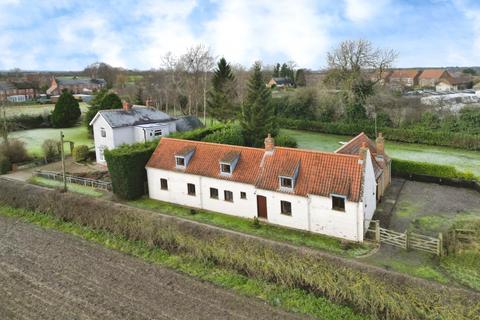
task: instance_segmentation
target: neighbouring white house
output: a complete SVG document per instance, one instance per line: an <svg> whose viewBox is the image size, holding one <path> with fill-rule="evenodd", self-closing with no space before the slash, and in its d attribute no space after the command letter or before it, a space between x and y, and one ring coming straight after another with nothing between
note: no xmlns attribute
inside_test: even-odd
<svg viewBox="0 0 480 320"><path fill-rule="evenodd" d="M132 105L124 101L122 109L100 110L88 125L93 126L93 133L97 163L102 164L106 164L104 153L106 149L113 149L125 144L129 144L150 141L168 135L173 132L180 131L188 131L202 126L201 122L195 117L190 117L174 118L165 113L149 107Z"/></svg>
<svg viewBox="0 0 480 320"><path fill-rule="evenodd" d="M273 224L319 233L353 241L362 242L376 208L376 198L377 186L375 170L370 149L366 142L362 142L357 154L348 154L275 147L273 138L269 136L265 140L265 149L236 146L168 138L163 137L146 166L150 198L195 208L199 208L245 218L258 218Z"/></svg>

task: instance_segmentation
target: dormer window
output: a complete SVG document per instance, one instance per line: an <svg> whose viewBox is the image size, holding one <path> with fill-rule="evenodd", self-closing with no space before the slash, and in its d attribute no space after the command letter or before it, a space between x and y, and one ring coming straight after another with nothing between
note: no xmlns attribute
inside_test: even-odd
<svg viewBox="0 0 480 320"><path fill-rule="evenodd" d="M231 165L229 164L221 164L221 172L227 174L231 174Z"/></svg>
<svg viewBox="0 0 480 320"><path fill-rule="evenodd" d="M175 160L176 168L181 169L185 169L188 165L189 162L193 156L193 155L195 151L195 147L189 146L187 146L175 154Z"/></svg>
<svg viewBox="0 0 480 320"><path fill-rule="evenodd" d="M185 158L183 157L176 157L176 166L185 167Z"/></svg>
<svg viewBox="0 0 480 320"><path fill-rule="evenodd" d="M280 184L282 188L293 188L293 183L292 178L284 177L280 177Z"/></svg>
<svg viewBox="0 0 480 320"><path fill-rule="evenodd" d="M220 166L220 174L230 176L233 172L239 160L240 156L240 152L236 151L230 151L226 153L225 153L223 157L221 158L219 162Z"/></svg>

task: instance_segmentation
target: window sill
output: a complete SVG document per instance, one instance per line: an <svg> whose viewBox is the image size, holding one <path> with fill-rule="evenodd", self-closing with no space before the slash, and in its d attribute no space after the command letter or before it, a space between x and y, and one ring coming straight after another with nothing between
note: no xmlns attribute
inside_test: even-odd
<svg viewBox="0 0 480 320"><path fill-rule="evenodd" d="M340 212L345 212L345 209L336 208L332 208L332 210Z"/></svg>

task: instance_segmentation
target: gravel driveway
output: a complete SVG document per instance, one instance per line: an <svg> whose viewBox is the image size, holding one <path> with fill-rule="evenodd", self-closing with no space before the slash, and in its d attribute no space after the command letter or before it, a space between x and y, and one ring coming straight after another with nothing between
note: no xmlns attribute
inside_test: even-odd
<svg viewBox="0 0 480 320"><path fill-rule="evenodd" d="M169 269L146 263L140 260L69 235L50 230L45 230L33 225L21 222L12 218L0 217L0 319L207 319L301 319L301 317L272 307L258 300L240 296L228 290L189 277Z"/></svg>

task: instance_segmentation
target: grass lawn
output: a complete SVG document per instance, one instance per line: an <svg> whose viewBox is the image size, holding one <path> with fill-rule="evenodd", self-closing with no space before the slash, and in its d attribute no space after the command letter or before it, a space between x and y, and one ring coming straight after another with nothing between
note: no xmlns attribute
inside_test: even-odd
<svg viewBox="0 0 480 320"><path fill-rule="evenodd" d="M195 210L196 214L192 214L190 209L177 205L146 198L141 199L128 202L129 204L139 208L151 210L192 220L217 226L224 228L258 236L274 240L289 242L295 245L306 246L331 252L341 255L352 257L367 254L373 247L367 244L351 244L343 246L341 240L330 237L312 233L280 227L263 223L259 226L254 224L252 220L227 215L219 213L200 210Z"/></svg>
<svg viewBox="0 0 480 320"><path fill-rule="evenodd" d="M299 289L293 289L285 286L247 277L231 270L193 259L185 255L175 255L156 247L149 246L145 243L140 241L131 241L104 231L98 231L91 228L68 222L62 220L46 214L39 213L2 206L0 210L0 215L10 217L18 218L23 221L35 224L45 229L51 229L77 236L102 245L108 248L128 254L148 262L175 269L191 276L232 290L243 295L260 299L271 305L290 311L309 315L319 319L332 320L340 319L353 320L369 319L369 317L357 314L349 307L336 304L322 297L311 294Z"/></svg>
<svg viewBox="0 0 480 320"><path fill-rule="evenodd" d="M440 164L451 165L464 172L470 172L480 177L480 152L445 147L441 147L426 145L391 142L387 141L385 148L387 154L394 158ZM296 130L282 129L281 132L291 136L297 140L299 148L303 148L326 151L333 151L341 146L340 142L346 142L352 138L347 136L325 134L313 132Z"/></svg>
<svg viewBox="0 0 480 320"><path fill-rule="evenodd" d="M25 142L28 152L42 157L43 153L41 146L45 139L51 139L60 140L60 131L63 131L65 137L65 141L73 141L77 145L84 144L89 146L93 146L93 140L89 138L87 128L82 125L72 128L56 129L52 128L40 129L35 129L11 132L9 135L10 138L16 138ZM66 144L65 146L67 154L70 151Z"/></svg>
<svg viewBox="0 0 480 320"><path fill-rule="evenodd" d="M70 191L94 197L100 197L104 195L104 193L93 188L80 185L71 183L67 183L67 189ZM30 183L51 188L63 188L63 182L44 178L40 177L32 177L29 181Z"/></svg>
<svg viewBox="0 0 480 320"><path fill-rule="evenodd" d="M54 104L32 104L30 105L7 106L5 108L7 118L22 114L37 115L47 114L54 110ZM88 109L88 104L84 102L80 102L80 107L82 112L86 112Z"/></svg>

